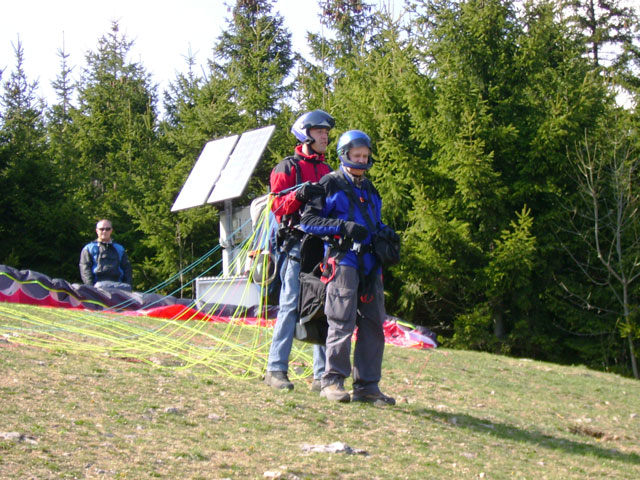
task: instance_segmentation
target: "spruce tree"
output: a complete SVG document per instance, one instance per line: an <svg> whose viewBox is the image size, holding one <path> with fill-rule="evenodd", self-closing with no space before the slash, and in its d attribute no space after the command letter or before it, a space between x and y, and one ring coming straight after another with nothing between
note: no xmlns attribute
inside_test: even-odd
<svg viewBox="0 0 640 480"><path fill-rule="evenodd" d="M602 114L607 98L599 82L581 56L580 42L573 38L567 24L557 21L557 11L551 2L528 2L518 11L513 2L506 0L455 2L438 0L422 2L423 10L417 10L426 69L435 82L434 112L422 134L423 142L433 142L433 171L439 180L431 189L430 210L436 212L441 235L434 233L424 239L434 245L415 245L418 251L449 251L454 257L442 256L443 265L455 264L455 269L448 269L441 289L424 296L442 307L431 307L457 332L465 331L466 323L483 324L484 339L477 339L484 345L519 354L561 356L562 352L554 348L549 336L558 335L549 325L549 301L539 304L521 299L542 298L557 286L552 272L566 261L552 232L562 209L559 200L567 191L568 177L564 155L567 147ZM496 245L507 245L522 241L520 249L510 247L508 251L527 251L531 242L536 244L535 267L530 267L530 257L510 256L514 264L495 260ZM533 220L526 234L517 234L513 226L524 211ZM517 283L501 283L499 279L513 271L530 272ZM411 277L417 284L413 289L419 292L421 283L432 286L433 280L421 280L418 273ZM502 337L498 343L490 338L496 333Z"/></svg>
<svg viewBox="0 0 640 480"><path fill-rule="evenodd" d="M286 80L293 65L291 45L291 35L284 27L284 20L280 14L271 14L272 2L268 0L237 0L226 28L220 36L214 49L215 55L211 65L213 72L229 81L233 100L242 114L245 128L261 126L273 120L290 90Z"/></svg>
<svg viewBox="0 0 640 480"><path fill-rule="evenodd" d="M77 197L81 203L84 216L91 225L101 218L108 217L113 221L117 240L125 245L134 266L134 284L143 279L146 286L151 279L143 269L137 270L143 258L154 255L141 242L142 232L136 230L142 200L156 180L164 174L165 166L157 162L157 133L156 88L143 66L128 59L133 42L120 33L118 23L113 22L110 32L99 39L97 49L86 54L86 63L78 87L78 107L70 112L75 129L73 142L77 152L77 168L81 179ZM87 229L87 240L91 239L93 229Z"/></svg>
<svg viewBox="0 0 640 480"><path fill-rule="evenodd" d="M569 9L573 14L570 18L578 30L583 36L589 57L596 68L607 67L620 67L625 58L622 54L625 46L633 43L637 38L640 28L638 24L638 17L633 7L629 6L624 6L620 0L568 0Z"/></svg>
<svg viewBox="0 0 640 480"><path fill-rule="evenodd" d="M0 98L1 112L0 137L0 189L3 193L0 198L0 262L16 268L36 270L49 275L70 278L77 270L77 260L67 235L73 222L74 214L65 198L65 186L60 180L59 170L48 154L44 118L44 103L36 97L37 82L29 82L24 69L25 56L20 40L15 46L16 66L3 84L3 92Z"/></svg>

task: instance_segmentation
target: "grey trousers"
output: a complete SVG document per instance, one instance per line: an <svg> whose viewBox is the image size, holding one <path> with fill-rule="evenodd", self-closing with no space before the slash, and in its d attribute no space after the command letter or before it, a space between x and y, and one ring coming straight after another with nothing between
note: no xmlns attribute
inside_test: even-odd
<svg viewBox="0 0 640 480"><path fill-rule="evenodd" d="M384 348L384 338L383 323L385 315L382 279L380 275L375 277L368 303L363 302L358 296L359 275L355 268L347 266L338 266L334 277L327 286L325 309L328 321L328 334L326 344L326 367L322 382L322 387L335 383L340 383L352 373L350 360L352 337L357 324L358 330L354 353L353 390L364 393L375 393L379 391L378 384L381 378L381 371Z"/></svg>

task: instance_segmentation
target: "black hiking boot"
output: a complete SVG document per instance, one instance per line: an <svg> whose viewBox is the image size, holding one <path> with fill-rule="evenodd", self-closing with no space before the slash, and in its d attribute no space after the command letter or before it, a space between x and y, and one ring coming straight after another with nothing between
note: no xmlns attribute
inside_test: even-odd
<svg viewBox="0 0 640 480"><path fill-rule="evenodd" d="M378 391L379 392L373 393L354 392L351 401L354 402L361 402L370 403L377 406L391 406L397 404L394 398L384 395L382 392Z"/></svg>
<svg viewBox="0 0 640 480"><path fill-rule="evenodd" d="M323 387L320 392L320 396L326 398L331 401L346 403L350 401L350 397L349 393L345 390L342 384L337 383L333 383Z"/></svg>
<svg viewBox="0 0 640 480"><path fill-rule="evenodd" d="M317 392L317 393L321 392L322 388L321 383L321 379L316 379L314 378L310 386L310 390L313 392Z"/></svg>
<svg viewBox="0 0 640 480"><path fill-rule="evenodd" d="M292 382L288 379L287 372L281 371L267 371L264 379L264 383L274 388L279 389L293 390L294 386Z"/></svg>

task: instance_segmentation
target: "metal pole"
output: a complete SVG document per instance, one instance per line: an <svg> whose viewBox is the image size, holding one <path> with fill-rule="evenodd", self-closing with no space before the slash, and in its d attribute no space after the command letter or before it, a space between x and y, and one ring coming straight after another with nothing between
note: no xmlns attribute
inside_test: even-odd
<svg viewBox="0 0 640 480"><path fill-rule="evenodd" d="M232 251L233 253L232 222L232 209L231 200L224 200L224 219L222 223L224 226L223 232L225 233L223 238L221 234L221 244L223 248L223 276L230 276L230 267L233 260Z"/></svg>

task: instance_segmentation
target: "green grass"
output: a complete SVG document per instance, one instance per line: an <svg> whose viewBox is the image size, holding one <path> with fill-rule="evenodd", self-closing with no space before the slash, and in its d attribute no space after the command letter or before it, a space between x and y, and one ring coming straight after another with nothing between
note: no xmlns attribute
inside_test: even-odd
<svg viewBox="0 0 640 480"><path fill-rule="evenodd" d="M162 369L155 365L96 355L18 345L9 340L0 342L0 432L23 433L23 441L0 439L0 478L9 479L107 478L112 479L197 479L264 478L265 472L280 472L280 479L377 479L474 478L497 479L640 479L640 382L591 370L473 352L445 350L423 351L386 347L381 388L399 401L395 408L330 403L309 391L310 380L297 380L294 392L275 392L256 379L247 380L204 374L196 369ZM317 453L303 451L303 444L324 445L339 441L367 454ZM0 318L0 326L20 320Z"/></svg>

